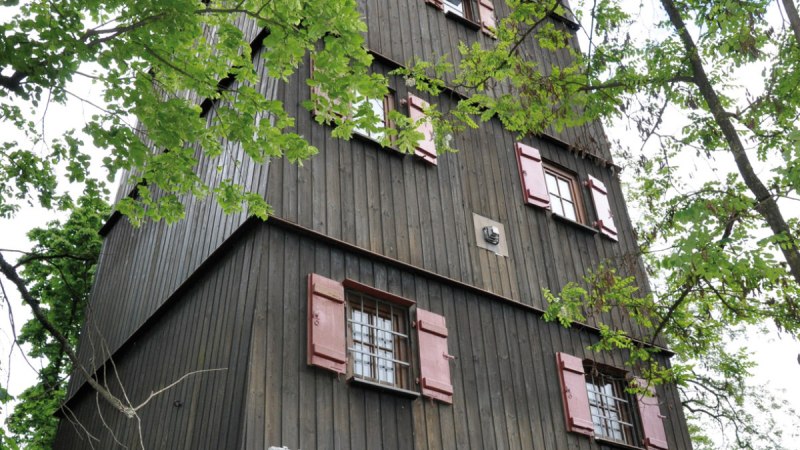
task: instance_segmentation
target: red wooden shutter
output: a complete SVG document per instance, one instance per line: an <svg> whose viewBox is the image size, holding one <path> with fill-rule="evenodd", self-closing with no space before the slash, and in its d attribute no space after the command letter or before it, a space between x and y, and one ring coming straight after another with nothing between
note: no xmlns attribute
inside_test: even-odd
<svg viewBox="0 0 800 450"><path fill-rule="evenodd" d="M346 355L345 302L344 289L341 283L315 274L308 274L308 303L307 350L308 364L318 366L343 375L346 370Z"/></svg>
<svg viewBox="0 0 800 450"><path fill-rule="evenodd" d="M668 446L663 421L666 417L661 414L658 399L653 386L649 386L647 382L639 377L634 380L639 386L646 389L650 393L643 395L641 394L637 395L638 405L642 426L644 443L646 450L667 450Z"/></svg>
<svg viewBox="0 0 800 450"><path fill-rule="evenodd" d="M610 207L607 190L604 184L589 174L586 184L591 190L592 197L597 215L597 221L594 222L594 226L598 228L601 233L616 241L618 240L617 233L613 218L613 214Z"/></svg>
<svg viewBox="0 0 800 450"><path fill-rule="evenodd" d="M417 131L424 135L423 140L418 143L415 154L427 162L436 165L437 163L437 156L433 134L433 127L430 121L424 121L418 126ZM428 107L428 103L416 96L409 94L408 97L409 117L415 121L419 121L425 117L424 113L424 109Z"/></svg>
<svg viewBox="0 0 800 450"><path fill-rule="evenodd" d="M545 179L541 156L539 151L535 148L521 143L516 143L515 147L523 190L526 203L545 208L550 208L550 201Z"/></svg>
<svg viewBox="0 0 800 450"><path fill-rule="evenodd" d="M443 0L425 0L426 2L427 3L432 5L441 10L444 10Z"/></svg>
<svg viewBox="0 0 800 450"><path fill-rule="evenodd" d="M494 37L493 29L496 27L496 20L492 0L479 0L479 13L481 29L487 35Z"/></svg>
<svg viewBox="0 0 800 450"><path fill-rule="evenodd" d="M583 363L580 358L560 352L556 354L559 373L559 378L562 391L562 400L568 431L579 433L591 436L595 433L589 406L588 394Z"/></svg>
<svg viewBox="0 0 800 450"><path fill-rule="evenodd" d="M449 362L454 357L448 354L447 343L448 334L444 317L434 313L417 308L416 317L416 327L418 331L418 337L420 356L420 382L423 396L436 399L452 405L453 390L451 382Z"/></svg>

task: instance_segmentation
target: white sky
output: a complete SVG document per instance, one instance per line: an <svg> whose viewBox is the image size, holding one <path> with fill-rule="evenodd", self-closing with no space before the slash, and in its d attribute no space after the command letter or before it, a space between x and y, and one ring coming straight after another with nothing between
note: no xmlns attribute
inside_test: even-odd
<svg viewBox="0 0 800 450"><path fill-rule="evenodd" d="M800 411L800 365L797 360L800 349L800 343L774 335L764 336L754 334L745 342L753 352L759 365L754 370L754 383L767 384L774 393L785 389L786 398L793 402L795 407ZM36 374L17 349L12 347L12 336L7 305L3 302L0 306L0 376L3 385L8 385L11 395L16 395L36 380ZM54 212L25 207L13 220L0 219L0 249L25 250L31 248L25 234L31 228L43 225L57 216ZM72 128L80 129L85 124L85 119L93 114L92 107L73 99L66 106L50 105L46 117L47 136L57 136ZM17 329L31 317L28 308L19 303L18 295L13 287L7 280L3 279L3 284L13 304L13 315ZM86 80L78 80L70 90L80 95L99 100L99 91ZM607 130L610 138L630 141L632 134L620 124ZM16 133L9 125L0 122L0 134L5 140ZM786 440L787 448L800 449L800 442ZM7 413L5 405L0 405L0 422L4 422ZM642 13L642 23L652 19L652 12ZM98 176L104 176L95 164L93 169ZM36 112L36 119L42 118L42 108ZM109 187L113 195L117 187L112 183ZM794 214L800 214L800 208L794 208ZM653 0L645 0L646 4L651 5ZM0 13L4 13L8 9L0 8ZM631 2L638 8L638 2ZM720 161L724 165L731 162Z"/></svg>

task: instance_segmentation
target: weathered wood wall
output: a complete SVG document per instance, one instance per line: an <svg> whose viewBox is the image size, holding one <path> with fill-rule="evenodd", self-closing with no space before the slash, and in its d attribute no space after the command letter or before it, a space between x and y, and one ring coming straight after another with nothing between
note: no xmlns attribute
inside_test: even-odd
<svg viewBox="0 0 800 450"><path fill-rule="evenodd" d="M216 257L213 265L206 267L192 286L179 293L177 299L159 313L158 319L126 344L100 372L101 379L119 398L128 399L133 406L140 405L154 392L171 384L185 375L189 375L174 387L156 396L137 412L141 421L141 441L146 449L222 449L235 448L240 439L247 368L254 306L266 287L260 268L263 235L252 235ZM82 389L68 404L69 409L63 411L55 449L89 449L140 448L139 422L125 417L88 389ZM91 344L99 348L103 343L98 341ZM189 373L224 368L220 371ZM90 443L87 433L94 437Z"/></svg>
<svg viewBox="0 0 800 450"><path fill-rule="evenodd" d="M623 355L585 355L584 348L597 337L587 328L564 329L542 321L536 310L546 307L541 289L558 290L607 259L638 279L643 289L647 287L618 179L594 157L570 151L571 146L590 147L595 155L607 160L610 149L598 123L552 135L558 139L526 138L547 160L575 172L583 180L590 174L607 184L620 238L619 243L524 204L514 149L515 137L495 121L455 136L456 154L440 155L437 167L358 137L348 142L331 138L331 128L315 123L311 114L298 105L309 96L307 65L285 84L263 76L260 88L268 97L279 99L297 120L297 129L321 151L301 168L278 159L260 167L246 162L235 174L237 180L266 197L280 220L273 225L246 221L244 214L225 216L211 199L187 201L187 218L175 225L149 223L135 230L123 218L108 229L80 351L83 359L99 366L112 354L133 402L190 370L227 366L227 372L195 376L144 409L147 448L253 448L286 445L292 448L591 448L586 439L565 433L554 356L558 350L621 366ZM457 359L453 366L454 406L445 406L354 387L305 365L305 277L310 271L338 279L346 277L417 300L419 305L445 315L451 330L449 344ZM431 60L444 53L455 55L458 41L491 43L490 39L419 0L400 2L369 0L361 4L369 27L367 47L391 60L405 62L416 56ZM472 221L473 212L504 223L510 255L503 258L476 246ZM111 438L99 423L94 400L77 376L70 385L70 409L107 443ZM662 390L671 448L690 448L675 390ZM545 52L531 46L526 49L544 67L565 62L565 55ZM84 448L66 421L60 429L59 448ZM231 166L221 173L201 157L200 173L212 185L233 171ZM136 433L131 422L116 418L112 428L127 446ZM397 106L409 91L402 81L390 76ZM427 99L448 110L456 100L448 95ZM377 59L372 69L385 74L393 67L387 59ZM587 190L583 189L583 202L590 220L596 219ZM615 314L607 319L638 333L621 315ZM236 146L230 145L232 158L247 159ZM291 223L312 230L311 234L292 231ZM172 405L175 399L191 399L178 409ZM504 15L505 2L495 1L498 13Z"/></svg>
<svg viewBox="0 0 800 450"><path fill-rule="evenodd" d="M544 158L576 172L583 180L591 173L609 186L621 242L617 243L548 216L545 212L524 205L514 152L515 137L495 121L454 137L458 154L441 155L437 168L356 136L350 143L331 138L329 127L317 124L300 103L309 98L308 67L301 67L289 83L280 83L266 76L263 59L255 55L262 76L261 91L268 97L283 100L289 112L297 118L297 127L321 152L302 168L276 160L268 183L268 165L253 165L236 144L226 143L230 160L244 161L240 168L230 164L221 171L198 151L200 176L213 187L229 175L250 189L262 193L275 208L277 216L371 250L538 307L544 307L541 288L557 290L607 259L634 272L640 267L620 187L608 168L551 140L535 139L526 141L540 149ZM242 224L245 214L224 215L211 199L186 198L186 218L174 225L148 223L136 230L122 220L111 228L106 240L89 318L95 330L106 339L112 353L153 314L222 242ZM453 20L421 0L408 0L406 8L397 2L368 1L363 7L369 27L368 48L398 61L410 60L413 55L430 59L444 53L455 55L458 41L491 40L481 33ZM503 222L509 239L510 258L499 257L474 246L472 212ZM559 136L572 145L585 145L587 136L602 135L601 125L594 123ZM532 48L528 51L545 65L557 63L564 56ZM408 87L396 77L389 77L397 102L408 94ZM448 110L455 100L446 95L430 100ZM608 150L604 139L589 139L603 156ZM241 19L248 36L258 34L251 22ZM394 68L376 61L373 70L384 73ZM583 203L593 218L587 190L583 190ZM213 106L206 115L210 122L215 114ZM91 357L82 347L82 358ZM505 6L497 1L499 14ZM624 325L624 320L616 318L613 322ZM428 36L445 36L440 41ZM104 355L94 355L98 363Z"/></svg>
<svg viewBox="0 0 800 450"><path fill-rule="evenodd" d="M598 338L594 332L544 322L536 311L508 301L500 301L462 284L391 261L376 260L366 252L343 243L329 242L277 222L251 226L201 274L200 280L167 307L158 321L114 358L121 382L133 404L143 401L153 391L194 370L222 368L226 371L193 375L140 410L145 448L254 449L285 445L291 449L447 448L588 449L600 448L586 437L568 433L564 424L555 357L558 350L622 368L624 354L594 354L584 349ZM454 395L452 406L351 385L328 372L306 365L306 275L313 272L335 279L348 278L417 301L417 306L446 316L449 352L457 357L450 365ZM84 389L69 406L92 435L100 439L96 448L114 448L113 439L101 422L94 395ZM659 388L670 449L690 448L675 388ZM123 418L100 402L102 415L120 442L135 449L138 435L135 421ZM62 421L57 448L87 448L86 442L69 422ZM112 378L109 382L117 393L119 384Z"/></svg>
<svg viewBox="0 0 800 450"><path fill-rule="evenodd" d="M349 143L331 138L331 127L317 124L310 113L296 105L310 97L310 91L303 81L309 70L303 68L279 95L311 143L321 151L301 168L282 160L272 161L267 197L277 216L367 249L540 308L546 307L542 294L543 287L557 292L568 282L577 280L606 260L623 269L622 273L639 274L642 288L646 286L637 254L637 248L618 179L613 176L610 168L599 165L596 159L582 156L551 140L535 138L524 140L539 149L546 160L574 171L583 182L589 174L603 181L608 188L620 239L617 243L584 227L558 219L541 209L525 205L514 149L515 137L495 121L456 135L454 140L458 153L439 155L437 166L432 166L413 156L382 148L375 142L356 136ZM504 223L510 254L507 258L477 247L473 227L473 212ZM410 92L401 79L389 77L398 104ZM581 186L582 200L591 222L596 218L588 189ZM454 101L443 94L437 99L428 99L446 109L454 106ZM391 68L377 61L372 65L376 72L387 73ZM616 325L632 328L622 317L610 319Z"/></svg>
<svg viewBox="0 0 800 450"><path fill-rule="evenodd" d="M509 302L501 302L450 283L403 269L348 250L345 246L331 245L284 228L267 225L256 230L262 243L260 271L267 288L257 300L252 337L243 449L264 449L270 446L324 449L405 448L412 449L466 448L501 449L583 449L598 448L585 437L565 432L555 354L560 351L623 368L624 354L593 354L584 349L598 338L592 331L563 328L556 324L544 322L538 314ZM306 365L306 275L313 272L337 280L348 278L417 301L417 306L447 317L449 353L457 357L451 364L454 397L452 406L420 398L412 400L392 394L352 385L326 371ZM690 449L675 389L659 389L671 449Z"/></svg>
<svg viewBox="0 0 800 450"><path fill-rule="evenodd" d="M79 356L84 360L94 359L95 364L101 363L115 351L167 301L214 251L240 227L247 217L245 212L227 215L218 207L212 193L206 200L185 196L186 215L184 219L174 224L146 222L139 228L132 227L126 219L117 220L109 229L105 239L91 300L82 336L104 337L107 347L106 352L80 345ZM266 196L268 162L263 165L254 164L237 143L225 143L227 163L221 171L216 169L220 162L212 162L198 150L200 177L212 188L218 185L222 179L231 178ZM278 85L276 81L266 76L261 63L258 68L264 74L259 88L265 96L275 97ZM69 393L74 393L82 379L74 376ZM206 117L213 121L215 112L213 105ZM241 161L241 167L231 163L236 160Z"/></svg>

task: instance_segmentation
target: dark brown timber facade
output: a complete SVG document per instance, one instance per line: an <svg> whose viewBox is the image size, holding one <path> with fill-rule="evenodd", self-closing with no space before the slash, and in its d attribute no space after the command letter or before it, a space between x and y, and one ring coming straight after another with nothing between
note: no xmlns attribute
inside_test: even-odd
<svg viewBox="0 0 800 450"><path fill-rule="evenodd" d="M624 353L592 353L586 349L599 338L592 323L565 328L542 320L543 288L556 291L606 260L647 287L631 226L603 130L598 123L519 141L495 120L454 137L455 154L432 155L423 141L418 155L404 155L360 135L347 142L332 138L330 127L317 124L300 103L309 98L308 64L286 83L262 75L260 89L268 97L282 100L303 135L321 151L301 168L278 159L263 165L250 164L234 144L229 147L245 164L220 172L201 158L200 173L211 184L230 176L264 196L276 212L268 222L222 213L212 200L187 200L187 218L177 224L149 223L136 230L124 219L113 218L104 229L105 243L79 352L113 391L137 405L158 389L186 376L177 386L151 399L133 421L110 409L77 377L70 382L67 420L61 420L56 449L139 447L140 438L147 449L376 449L380 448L569 449L691 449L676 388L663 385L650 397L629 396L619 387L626 378ZM413 0L362 0L361 9L368 24L367 45L375 57L373 71L384 74L413 57L435 60L442 54L457 55L457 43L493 42L481 25L508 14L503 0L471 0L461 5L468 20L459 18L458 2ZM396 77L388 77L392 94L374 107L392 107L412 116L426 100L447 111L458 99L452 91L434 99L419 93ZM563 63L567 55L531 47L527 50L544 68ZM258 67L260 31L244 19L240 25L253 38ZM605 319L640 336L620 315ZM216 105L199 98L210 121ZM557 27L570 25L555 17Z"/></svg>

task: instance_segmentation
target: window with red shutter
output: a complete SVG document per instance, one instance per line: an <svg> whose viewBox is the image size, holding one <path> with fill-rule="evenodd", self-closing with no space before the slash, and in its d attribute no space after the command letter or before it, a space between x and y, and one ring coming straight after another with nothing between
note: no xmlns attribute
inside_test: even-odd
<svg viewBox="0 0 800 450"><path fill-rule="evenodd" d="M413 305L412 301L395 296L350 280L345 280L347 304L347 344L349 358L349 373L352 379L374 385L406 390L410 388L412 376L411 368L408 306Z"/></svg>
<svg viewBox="0 0 800 450"><path fill-rule="evenodd" d="M666 417L661 414L658 398L656 394L653 386L648 386L647 382L640 378L634 379L638 385L646 390L649 394L641 394L637 395L638 409L642 424L643 446L648 450L668 450L667 440L663 421Z"/></svg>
<svg viewBox="0 0 800 450"><path fill-rule="evenodd" d="M423 139L417 143L415 154L430 164L437 165L437 154L434 140L433 127L430 121L425 118L424 110L428 107L428 103L416 96L409 94L408 99L409 117L413 120L418 123L417 131L423 134Z"/></svg>
<svg viewBox="0 0 800 450"><path fill-rule="evenodd" d="M589 400L586 382L583 362L580 358L564 353L556 353L562 396L562 402L568 431L594 436L594 426L589 406Z"/></svg>
<svg viewBox="0 0 800 450"><path fill-rule="evenodd" d="M520 143L516 143L515 147L519 170L525 202L532 205L544 208L550 208L550 198L545 180L545 175L542 160L540 153L536 148Z"/></svg>
<svg viewBox="0 0 800 450"><path fill-rule="evenodd" d="M642 447L648 450L668 450L667 441L661 413L655 390L644 381L638 378L633 379L634 384L645 389L647 394L634 396L628 392L630 374L622 370L589 361L584 361L577 357L563 353L556 353L562 391L562 397L568 431L591 436L598 441L623 444L630 447Z"/></svg>
<svg viewBox="0 0 800 450"><path fill-rule="evenodd" d="M345 303L344 288L341 283L335 281L316 274L308 274L308 301L307 352L308 364L320 367L341 374L345 373L347 359L345 337Z"/></svg>
<svg viewBox="0 0 800 450"><path fill-rule="evenodd" d="M454 357L448 353L447 339L448 333L444 317L435 313L417 308L416 315L416 326L418 333L420 356L420 383L423 396L439 400L445 403L452 404L453 400L453 390L451 380L449 363Z"/></svg>
<svg viewBox="0 0 800 450"><path fill-rule="evenodd" d="M603 183L589 174L586 184L590 189L597 216L597 220L594 222L594 226L599 229L600 232L613 240L617 241L618 237L617 230L614 223L613 216L608 197L608 191Z"/></svg>

